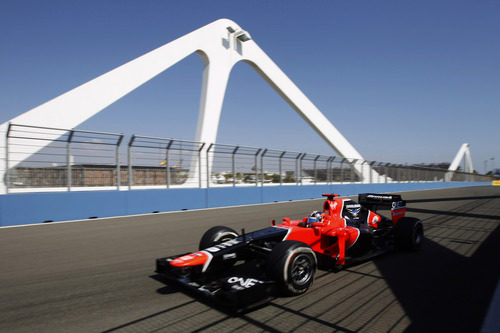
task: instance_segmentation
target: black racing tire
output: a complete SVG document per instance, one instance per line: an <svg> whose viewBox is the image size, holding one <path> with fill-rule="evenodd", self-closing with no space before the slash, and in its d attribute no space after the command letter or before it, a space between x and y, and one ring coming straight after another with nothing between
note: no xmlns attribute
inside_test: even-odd
<svg viewBox="0 0 500 333"><path fill-rule="evenodd" d="M236 231L230 228L223 226L217 226L209 229L205 232L200 241L199 246L199 250L203 250L210 247L238 237L238 235Z"/></svg>
<svg viewBox="0 0 500 333"><path fill-rule="evenodd" d="M279 290L285 295L290 296L294 296L302 294L306 292L313 282L317 264L316 256L313 250L306 244L299 241L285 240L274 247L269 255L267 262L267 272L271 278L277 282Z"/></svg>
<svg viewBox="0 0 500 333"><path fill-rule="evenodd" d="M418 219L411 217L404 217L400 219L395 227L395 239L398 249L415 251L419 249L424 238L424 233L422 221Z"/></svg>

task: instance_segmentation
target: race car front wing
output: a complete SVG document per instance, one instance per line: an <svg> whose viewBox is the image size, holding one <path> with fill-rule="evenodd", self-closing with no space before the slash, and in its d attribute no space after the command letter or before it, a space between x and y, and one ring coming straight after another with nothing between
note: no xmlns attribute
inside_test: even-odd
<svg viewBox="0 0 500 333"><path fill-rule="evenodd" d="M173 284L179 286L183 290L196 297L200 297L225 311L238 314L259 306L268 302L276 297L276 282L268 278L265 273L261 268L261 263L256 261L248 261L234 266L216 273L212 273L206 274L201 272L201 267L190 267L179 269L170 265L170 262L181 256L180 255L156 259L156 272L169 284Z"/></svg>

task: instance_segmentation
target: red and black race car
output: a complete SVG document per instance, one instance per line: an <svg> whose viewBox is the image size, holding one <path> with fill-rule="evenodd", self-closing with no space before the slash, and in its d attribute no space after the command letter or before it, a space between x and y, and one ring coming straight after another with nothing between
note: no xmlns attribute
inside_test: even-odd
<svg viewBox="0 0 500 333"><path fill-rule="evenodd" d="M283 219L281 224L271 221L272 226L252 232L238 234L235 230L222 226L217 226L207 230L200 240L199 251L163 258L156 259L156 272L171 282L177 283L220 303L238 309L244 309L267 301L280 294L292 296L305 293L312 284L317 267L339 269L345 265L354 264L395 249L415 250L419 248L423 238L423 225L419 219L405 216L407 203L397 194L376 194L368 193L358 195L358 202L332 194L323 194L326 198L322 211L314 212L301 220ZM377 213L381 209L390 209L391 219Z"/></svg>

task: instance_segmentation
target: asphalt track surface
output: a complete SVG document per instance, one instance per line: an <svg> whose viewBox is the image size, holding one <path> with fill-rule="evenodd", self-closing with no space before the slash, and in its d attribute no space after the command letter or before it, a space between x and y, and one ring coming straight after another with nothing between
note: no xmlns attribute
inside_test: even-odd
<svg viewBox="0 0 500 333"><path fill-rule="evenodd" d="M260 308L237 317L233 317L154 279L154 258L195 250L203 232L213 225L226 225L238 230L244 227L247 231L267 227L269 219L285 217L299 218L321 207L321 200L293 202L264 205L129 217L0 229L0 332L224 332L228 331L261 332L472 332L480 331L500 275L500 187L487 186L440 190L410 192L404 195L409 207L407 215L423 219L426 236L421 251L392 253L339 272L318 271L312 288L301 297L279 298Z"/></svg>

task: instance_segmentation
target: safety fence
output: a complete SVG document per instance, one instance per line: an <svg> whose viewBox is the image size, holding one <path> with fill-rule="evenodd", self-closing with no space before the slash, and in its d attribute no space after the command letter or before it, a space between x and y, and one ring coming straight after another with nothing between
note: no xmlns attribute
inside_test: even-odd
<svg viewBox="0 0 500 333"><path fill-rule="evenodd" d="M490 181L491 177L475 173L451 172L446 169L419 165L405 165L352 159L335 156L236 145L214 144L175 139L132 135L125 146L124 134L91 131L62 129L10 124L6 133L5 164L5 185L8 192L18 192L44 190L107 189L111 188L120 189L198 187L296 185L344 183L436 182L441 181L475 182Z"/></svg>

